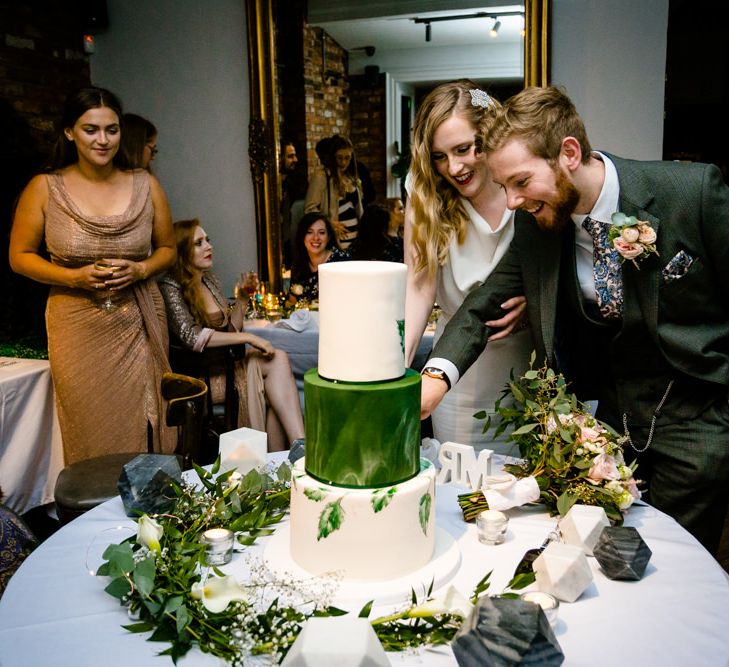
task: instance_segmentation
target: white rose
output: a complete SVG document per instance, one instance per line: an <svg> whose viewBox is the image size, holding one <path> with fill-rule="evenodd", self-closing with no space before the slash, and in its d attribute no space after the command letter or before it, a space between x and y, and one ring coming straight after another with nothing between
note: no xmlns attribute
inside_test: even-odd
<svg viewBox="0 0 729 667"><path fill-rule="evenodd" d="M301 296L303 293L303 286L299 284L292 284L290 289L291 293L295 295L296 296Z"/></svg>
<svg viewBox="0 0 729 667"><path fill-rule="evenodd" d="M638 241L640 234L639 230L634 227L627 227L622 230L621 235L626 243L633 243Z"/></svg>

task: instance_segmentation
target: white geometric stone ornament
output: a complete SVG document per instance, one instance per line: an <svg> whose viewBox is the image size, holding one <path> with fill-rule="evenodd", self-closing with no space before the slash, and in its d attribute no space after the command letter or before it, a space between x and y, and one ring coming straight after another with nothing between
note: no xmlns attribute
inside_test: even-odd
<svg viewBox="0 0 729 667"><path fill-rule="evenodd" d="M583 548L587 556L592 556L594 548L604 528L611 525L604 509L598 506L591 506L579 504L575 504L559 522L559 529L564 543L569 544Z"/></svg>
<svg viewBox="0 0 729 667"><path fill-rule="evenodd" d="M442 444L438 453L438 460L441 466L437 479L438 483L443 484L450 483L476 490L480 489L485 478L491 475L491 460L492 450L484 449L480 451L477 460L474 447L449 441Z"/></svg>
<svg viewBox="0 0 729 667"><path fill-rule="evenodd" d="M347 615L336 617L312 617L307 620L297 638L282 662L280 667L390 667L390 662L368 619Z"/></svg>
<svg viewBox="0 0 729 667"><path fill-rule="evenodd" d="M248 428L241 428L223 433L219 437L219 452L221 459L221 471L227 471L233 469L244 475L254 468L265 465L267 453L267 433Z"/></svg>
<svg viewBox="0 0 729 667"><path fill-rule="evenodd" d="M584 551L581 547L551 541L544 551L533 563L533 569L536 576L536 582L539 590L548 593L565 602L574 602L585 590L594 579Z"/></svg>

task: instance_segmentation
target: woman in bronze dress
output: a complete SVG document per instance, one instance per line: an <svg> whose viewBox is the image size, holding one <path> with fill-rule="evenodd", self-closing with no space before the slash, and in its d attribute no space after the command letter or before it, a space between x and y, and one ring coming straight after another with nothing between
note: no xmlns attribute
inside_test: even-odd
<svg viewBox="0 0 729 667"><path fill-rule="evenodd" d="M175 248L167 197L156 179L145 170L129 170L120 150L122 109L118 98L104 88L83 88L67 98L62 119L62 128L48 172L35 176L22 193L15 213L10 242L10 263L14 271L51 286L46 311L50 363L57 400L66 464L103 454L124 451L148 452L148 444L157 452L172 452L176 440L174 432L164 426L164 413L160 390L162 373L170 368L167 361L167 328L163 300L153 276L174 264ZM49 259L41 249L45 243Z"/></svg>

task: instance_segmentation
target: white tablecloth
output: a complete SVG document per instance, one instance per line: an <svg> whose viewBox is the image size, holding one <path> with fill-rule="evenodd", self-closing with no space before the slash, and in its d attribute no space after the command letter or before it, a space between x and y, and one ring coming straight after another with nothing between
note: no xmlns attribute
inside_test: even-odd
<svg viewBox="0 0 729 667"><path fill-rule="evenodd" d="M729 662L729 578L697 541L666 515L648 506L633 506L625 523L636 527L654 554L641 582L611 581L605 577L594 559L589 559L595 580L575 603L562 603L555 633L564 653L566 667L663 667L678 666L725 667ZM32 553L12 579L0 603L0 666L11 667L126 665L142 666L173 665L168 658L155 656L168 645L144 641L146 636L132 635L120 626L130 621L115 599L103 592L105 581L89 576L86 565L95 568L106 545L127 538L129 531L115 528L134 524L125 517L119 497L98 507L61 529ZM437 523L458 541L463 563L451 582L466 595L487 571L493 570L490 593L502 592L525 550L540 545L556 521L540 510L509 510L510 522L505 544L489 547L478 543L474 526L464 523L455 497L462 490L450 486L437 486ZM457 664L448 646L412 654L390 654L391 663L434 667L453 667ZM217 660L195 650L178 664L195 666L220 664ZM262 554L267 538L262 538L253 550ZM429 582L412 581L417 590Z"/></svg>
<svg viewBox="0 0 729 667"><path fill-rule="evenodd" d="M318 348L319 334L318 329L312 328L301 331L292 330L279 325L275 326L263 320L254 320L246 323L246 330L250 333L257 335L270 341L275 347L284 351L288 354L292 370L303 406L303 376L306 371L318 365ZM422 338L412 364L413 369L420 371L427 360L432 349L433 339L433 331L427 331Z"/></svg>
<svg viewBox="0 0 729 667"><path fill-rule="evenodd" d="M62 442L56 415L52 380L48 362L44 360L18 359L0 357L0 486L5 495L4 503L16 512L22 514L33 508L53 501L53 493L56 479L63 466L63 455Z"/></svg>

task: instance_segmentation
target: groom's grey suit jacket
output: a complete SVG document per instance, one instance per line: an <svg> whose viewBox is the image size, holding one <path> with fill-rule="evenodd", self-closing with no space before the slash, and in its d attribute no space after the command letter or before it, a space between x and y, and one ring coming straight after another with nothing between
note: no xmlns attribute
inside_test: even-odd
<svg viewBox="0 0 729 667"><path fill-rule="evenodd" d="M588 369L595 358L608 356L610 371L618 386L616 412L630 411L630 404L644 400L646 408L659 400L667 380L678 376L687 396L694 395L694 381L718 395L729 385L729 192L718 169L714 165L626 160L607 154L616 166L620 186L619 211L649 222L656 232L658 254L641 260L637 269L630 261L623 264L624 306L623 321L603 350L600 346L576 361ZM478 356L493 332L482 323L504 315L500 305L509 297L521 294L527 297L527 311L538 361L556 366L556 330L572 327L571 320L557 321L558 303L564 303L565 294L577 292L576 273L564 269L574 262L574 232L572 225L563 233L542 232L530 215L518 210L515 223L515 235L509 250L486 281L471 292L449 323L431 355L451 360L462 375ZM682 407L680 387L673 409L675 419L692 418L703 406Z"/></svg>

